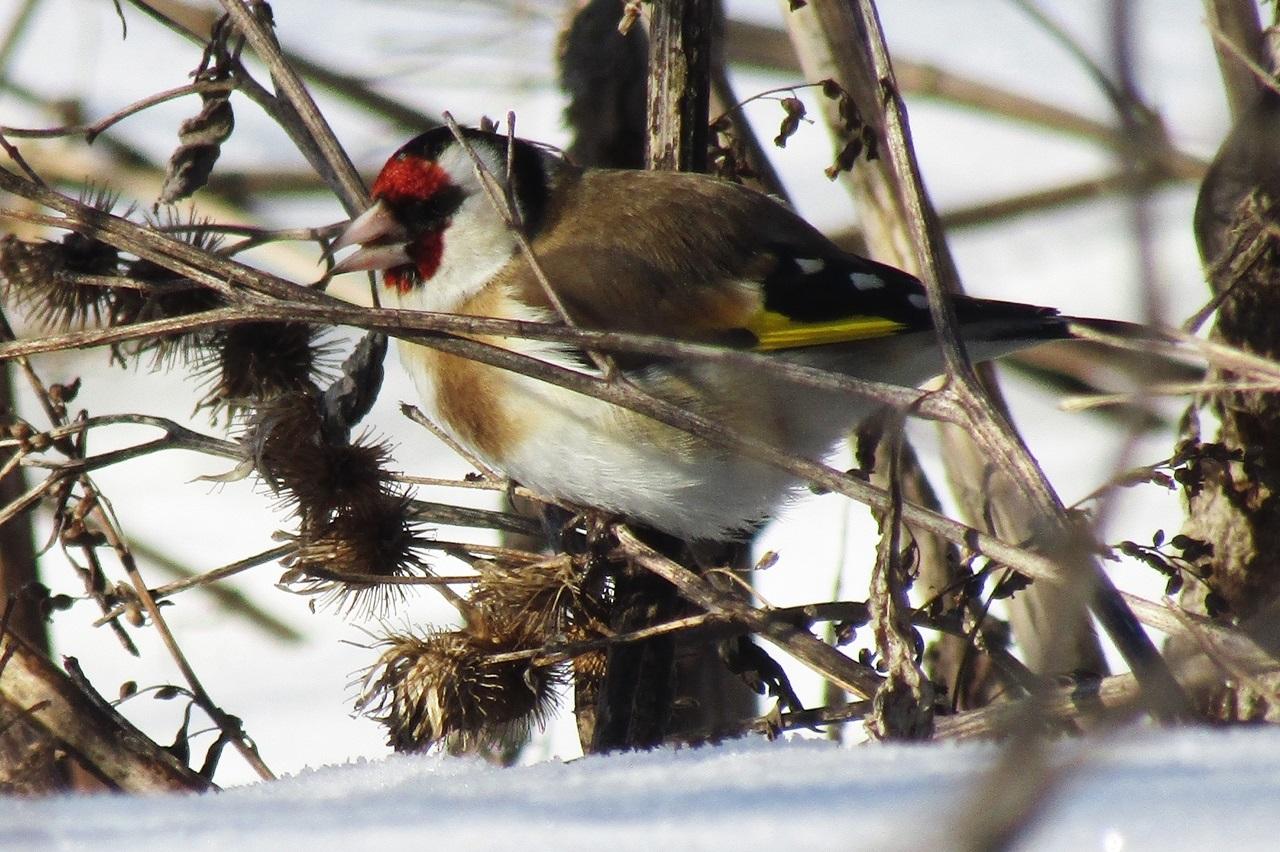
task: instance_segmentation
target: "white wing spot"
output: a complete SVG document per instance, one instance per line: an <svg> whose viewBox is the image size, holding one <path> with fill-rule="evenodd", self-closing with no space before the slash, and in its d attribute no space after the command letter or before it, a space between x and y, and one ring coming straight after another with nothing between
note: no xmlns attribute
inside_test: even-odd
<svg viewBox="0 0 1280 852"><path fill-rule="evenodd" d="M824 269L826 265L825 261L821 259L805 258L796 258L796 262L802 273L809 275L819 273Z"/></svg>
<svg viewBox="0 0 1280 852"><path fill-rule="evenodd" d="M908 302L913 306L919 309L924 310L928 309L929 305L927 296L917 293L913 293L908 296Z"/></svg>
<svg viewBox="0 0 1280 852"><path fill-rule="evenodd" d="M850 281L857 290L862 291L867 291L879 289L884 287L884 280L878 276L873 274L858 272L850 273Z"/></svg>

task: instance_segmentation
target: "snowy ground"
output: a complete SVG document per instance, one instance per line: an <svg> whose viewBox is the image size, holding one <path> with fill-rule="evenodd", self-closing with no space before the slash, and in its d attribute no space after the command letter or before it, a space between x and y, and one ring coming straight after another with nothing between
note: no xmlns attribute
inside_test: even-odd
<svg viewBox="0 0 1280 852"><path fill-rule="evenodd" d="M142 850L341 850L383 848L577 850L735 849L891 850L955 848L957 827L975 806L972 790L999 751L990 744L881 745L847 748L813 740L772 743L757 740L705 749L596 757L507 769L437 756L400 757L309 771L275 783L237 789L217 796L85 797L38 801L0 800L0 834L5 850L90 848ZM1014 848L1042 850L1274 850L1280 829L1280 730L1260 729L1135 731L1103 741L1066 743L1055 750L1055 760L1070 768L1060 789Z"/></svg>

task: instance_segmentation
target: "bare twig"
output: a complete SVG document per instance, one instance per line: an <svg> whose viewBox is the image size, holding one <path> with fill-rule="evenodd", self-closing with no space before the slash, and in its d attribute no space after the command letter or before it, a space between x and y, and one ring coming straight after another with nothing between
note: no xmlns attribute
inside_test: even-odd
<svg viewBox="0 0 1280 852"><path fill-rule="evenodd" d="M194 94L208 94L229 92L237 89L234 81L202 81L159 92L135 102L91 124L86 124L34 129L28 128L0 127L0 134L20 138L54 138L77 135L84 135L86 143L92 143L96 137L120 121L161 103Z"/></svg>
<svg viewBox="0 0 1280 852"><path fill-rule="evenodd" d="M1262 63L1262 33L1257 17L1257 6L1251 3L1245 11L1246 4L1235 2L1228 4L1235 8L1231 10L1233 27L1237 35L1245 39L1246 43L1242 45L1220 26L1221 20L1212 21L1209 30L1218 52L1219 62L1228 86L1228 96L1232 106L1233 114L1239 115L1244 109L1253 105L1259 91L1264 88L1280 94L1280 85ZM1208 0L1205 4L1214 7L1219 12L1227 12L1227 0ZM1243 77L1236 69L1242 66L1245 72ZM1250 13L1254 19L1250 22L1246 18Z"/></svg>
<svg viewBox="0 0 1280 852"><path fill-rule="evenodd" d="M519 246L544 295L561 321L569 328L578 328L578 325L557 293L538 260L519 220L519 212L513 195L514 189L508 174L505 190L502 185L476 153L452 115L447 110L442 116L458 143L469 156L476 174L490 202ZM616 376L616 368L607 357L593 350L588 350L588 354L597 368L608 381ZM514 134L513 115L508 113L508 130L509 146L514 146ZM513 151L508 151L508 169L514 167Z"/></svg>
<svg viewBox="0 0 1280 852"><path fill-rule="evenodd" d="M790 625L773 622L765 612L721 592L706 580L653 550L638 539L625 526L617 526L616 533L620 546L630 559L672 583L684 597L710 611L722 613L739 621L766 640L786 651L816 672L849 692L865 697L872 696L882 680L873 671L857 663L810 633Z"/></svg>
<svg viewBox="0 0 1280 852"><path fill-rule="evenodd" d="M485 660L494 664L528 659L538 666L555 665L588 653L606 648L612 644L644 641L655 636L673 633L694 632L720 638L750 632L752 628L734 619L730 613L714 610L596 639L549 644L545 647L490 655ZM816 622L838 621L860 626L870 620L870 608L867 603L855 601L833 601L759 610L771 621L802 628ZM963 627L954 619L933 617L921 610L914 610L908 614L911 623L924 628L958 634L963 633Z"/></svg>
<svg viewBox="0 0 1280 852"><path fill-rule="evenodd" d="M59 744L75 753L85 767L114 788L126 792L205 791L214 786L142 734L96 695L79 687L50 661L10 633L3 636L5 662L0 672L0 695L20 707L41 708L28 714L27 719L44 730Z"/></svg>
<svg viewBox="0 0 1280 852"><path fill-rule="evenodd" d="M492 468L456 441L438 426L417 407L407 403L401 403L400 410L405 417L427 429L434 436L478 471L490 487L502 487L501 483L505 482L506 478Z"/></svg>
<svg viewBox="0 0 1280 852"><path fill-rule="evenodd" d="M355 216L369 205L368 193L353 165L301 80L282 54L277 41L254 8L265 8L256 4L252 6L240 0L220 0L221 5L262 61L267 65L277 89L299 119L306 133L297 132L293 122L283 121L282 125L291 135L312 164L331 186L350 215Z"/></svg>
<svg viewBox="0 0 1280 852"><path fill-rule="evenodd" d="M1141 391L1081 394L1062 398L1059 402L1059 408L1066 411L1081 411L1093 408L1126 404L1144 404L1156 397L1191 397L1208 394L1232 392L1265 392L1280 389L1280 381L1257 382L1237 381L1199 382L1146 385Z"/></svg>
<svg viewBox="0 0 1280 852"><path fill-rule="evenodd" d="M216 569L156 587L150 590L151 595L157 602L186 590L215 583L246 570L277 560L293 552L295 546L291 544L276 547ZM100 626L110 620L124 615L127 608L124 604L115 607L93 623L95 627Z"/></svg>
<svg viewBox="0 0 1280 852"><path fill-rule="evenodd" d="M6 76L7 68L9 61L32 19L32 15L40 0L24 0L21 6L16 9L11 20L4 29L3 39L0 43L0 79Z"/></svg>
<svg viewBox="0 0 1280 852"><path fill-rule="evenodd" d="M414 517L420 520L457 526L484 528L530 535L537 535L542 530L537 522L524 516L489 510L484 510L419 500L414 500L410 504Z"/></svg>
<svg viewBox="0 0 1280 852"><path fill-rule="evenodd" d="M101 525L101 529L129 578L149 618L191 690L193 699L209 716L227 739L264 781L276 778L259 755L256 747L244 731L239 720L223 711L211 698L185 656L168 626L163 614L138 570L134 557L121 536L114 520L100 496L95 502L94 513ZM88 477L82 477L82 483L89 487Z"/></svg>
<svg viewBox="0 0 1280 852"><path fill-rule="evenodd" d="M888 157L898 175L904 208L946 364L949 382L948 391L969 416L968 423L976 440L1016 482L1038 513L1054 526L1051 546L1071 563L1076 583L1093 583L1094 611L1130 666L1150 689L1151 711L1161 718L1176 718L1184 712L1186 701L1151 640L1141 629L1096 561L1089 557L1087 543L1080 542L1060 502L1038 465L984 392L958 336L953 307L945 293L956 288L945 286L941 277L955 278L954 266L941 254L942 236L937 218L924 201L926 197L911 143L905 107L893 81L893 74L878 17L871 0L860 0L857 7L861 28L867 35L867 47L885 94L884 122Z"/></svg>
<svg viewBox="0 0 1280 852"><path fill-rule="evenodd" d="M1067 51L1113 104L1118 111L1125 111L1134 102L1130 100L1131 92L1125 91L1123 87L1111 78L1101 66L1069 32L1032 0L1011 0L1012 4L1021 10L1051 38Z"/></svg>

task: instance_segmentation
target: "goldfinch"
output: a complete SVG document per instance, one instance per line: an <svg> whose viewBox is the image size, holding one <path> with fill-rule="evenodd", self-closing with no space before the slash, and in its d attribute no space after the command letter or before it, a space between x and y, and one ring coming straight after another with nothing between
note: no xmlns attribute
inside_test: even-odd
<svg viewBox="0 0 1280 852"><path fill-rule="evenodd" d="M579 168L546 146L515 139L509 164L507 136L469 129L462 132L470 148L514 201L524 234L572 321L583 328L642 333L746 348L863 379L913 386L943 371L922 283L903 271L843 251L795 213L762 193L700 174ZM399 350L429 416L455 440L494 468L545 496L616 513L684 539L722 539L741 535L770 516L798 485L790 475L603 401L514 373L402 341ZM560 322L511 230L484 190L471 155L446 127L417 136L391 156L372 185L373 205L349 224L332 248L361 247L336 265L334 272L382 269L386 302L398 308L545 322ZM791 453L820 460L871 408L863 398L825 392L722 365L625 356L618 361L627 379L654 395ZM991 359L1042 341L1069 336L1067 320L1051 308L957 296L954 303L961 332L974 360ZM577 370L593 369L583 352L563 344L498 338L495 344Z"/></svg>

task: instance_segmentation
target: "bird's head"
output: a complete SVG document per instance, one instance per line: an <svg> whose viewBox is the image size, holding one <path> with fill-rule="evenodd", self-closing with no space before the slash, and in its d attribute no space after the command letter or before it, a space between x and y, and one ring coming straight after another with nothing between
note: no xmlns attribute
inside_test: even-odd
<svg viewBox="0 0 1280 852"><path fill-rule="evenodd" d="M499 196L505 195L509 175L520 224L527 233L534 232L542 216L550 170L557 161L548 151L523 140L514 140L512 165L508 167L508 137L475 129L462 129L463 145L446 126L416 136L392 155L375 179L371 192L373 204L363 213L351 221L331 247L332 253L357 244L360 248L334 265L333 274L364 270L383 270L386 286L404 295L430 282L447 262L479 269L507 260L517 247L513 236L482 184L480 167L494 177Z"/></svg>

